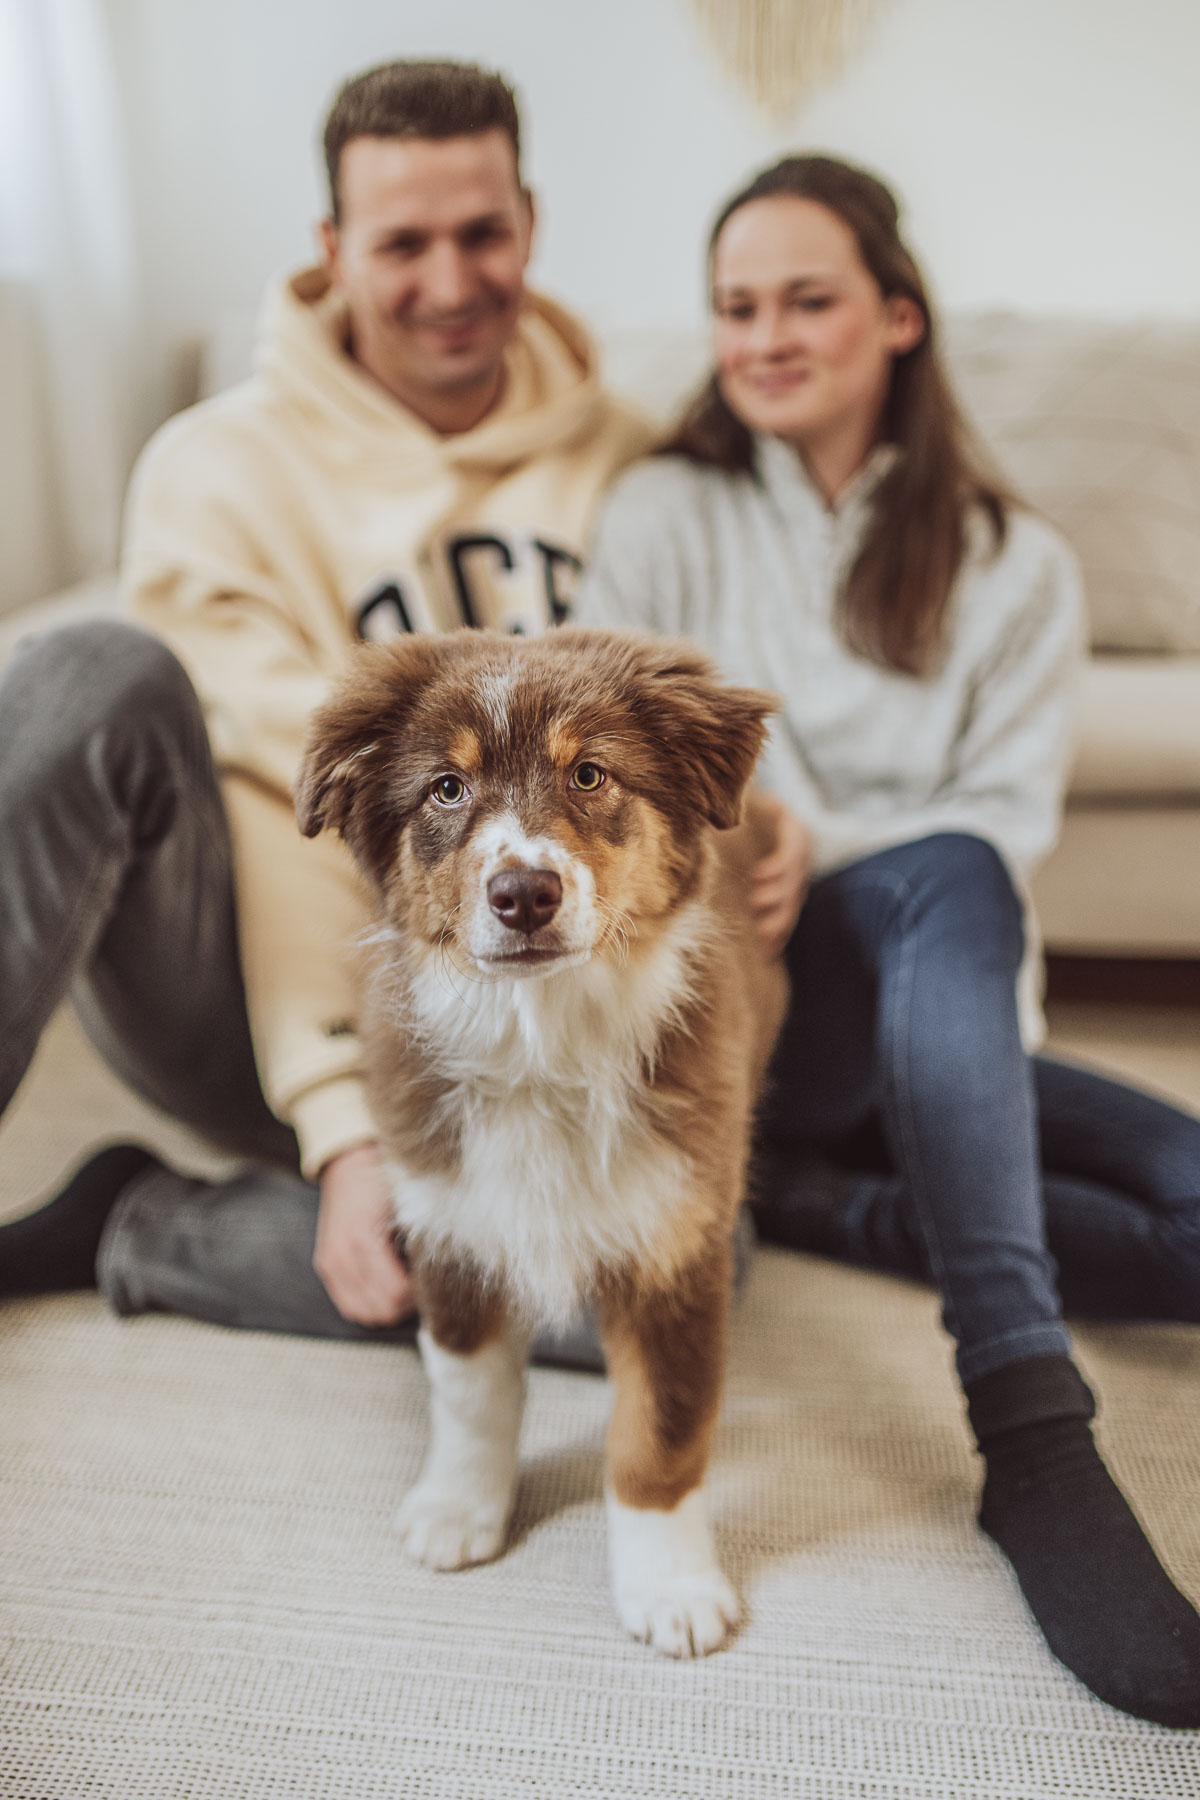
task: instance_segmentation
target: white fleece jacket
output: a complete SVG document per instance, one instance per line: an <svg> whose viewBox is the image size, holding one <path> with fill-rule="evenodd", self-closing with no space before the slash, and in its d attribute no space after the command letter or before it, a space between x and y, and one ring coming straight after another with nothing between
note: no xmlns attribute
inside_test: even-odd
<svg viewBox="0 0 1200 1800"><path fill-rule="evenodd" d="M174 647L200 692L231 824L248 1010L264 1090L276 1113L295 1124L307 1172L375 1133L363 1096L354 986L354 942L369 915L347 852L334 839L302 840L293 818L291 792L310 717L359 639L474 624L536 633L563 613L588 542L597 502L615 473L648 445L645 425L602 390L592 347L579 324L548 301L532 296L506 357L506 383L498 406L472 431L440 438L363 372L345 351L345 314L318 268L276 286L264 307L254 379L170 421L145 449L130 491L123 562L125 597L135 615Z"/></svg>
<svg viewBox="0 0 1200 1800"><path fill-rule="evenodd" d="M972 520L967 555L952 596L948 653L934 673L920 678L882 668L845 648L834 624L838 588L863 539L875 490L897 452L878 449L833 508L828 506L793 451L778 439L757 440L758 476L730 475L671 456L644 461L621 477L603 509L576 614L579 623L623 625L692 637L710 650L729 678L774 690L784 701L764 754L761 778L810 826L818 874L883 848L943 830L969 831L992 842L1018 878L1024 877L1055 842L1069 763L1072 695L1083 646L1082 592L1075 557L1055 530L1030 512L1015 510L998 554L983 520Z"/></svg>

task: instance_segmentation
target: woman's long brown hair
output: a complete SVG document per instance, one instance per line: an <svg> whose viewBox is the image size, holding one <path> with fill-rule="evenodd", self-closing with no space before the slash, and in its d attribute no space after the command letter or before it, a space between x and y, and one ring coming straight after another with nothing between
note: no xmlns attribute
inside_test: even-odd
<svg viewBox="0 0 1200 1800"><path fill-rule="evenodd" d="M991 467L964 421L939 358L935 317L920 273L898 232L898 207L890 190L874 176L831 157L789 156L767 170L727 202L718 217L709 244L709 268L722 230L732 214L753 201L781 196L814 201L838 216L854 234L862 261L886 298L904 294L920 308L926 327L920 343L895 359L880 435L903 452L877 490L872 524L839 596L838 625L846 646L883 666L920 676L935 667L945 642L950 594L965 551L967 513L977 505L989 520L997 549L1003 542L1014 497ZM726 404L715 372L686 410L676 430L660 450L733 473L755 473L753 434Z"/></svg>

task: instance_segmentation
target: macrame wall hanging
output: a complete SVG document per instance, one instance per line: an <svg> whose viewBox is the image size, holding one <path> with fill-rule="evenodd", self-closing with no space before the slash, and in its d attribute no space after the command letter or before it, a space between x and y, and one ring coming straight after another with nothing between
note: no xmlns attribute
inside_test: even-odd
<svg viewBox="0 0 1200 1800"><path fill-rule="evenodd" d="M787 119L805 96L835 76L861 44L890 0L688 0L708 42L724 69L754 106L778 123Z"/></svg>

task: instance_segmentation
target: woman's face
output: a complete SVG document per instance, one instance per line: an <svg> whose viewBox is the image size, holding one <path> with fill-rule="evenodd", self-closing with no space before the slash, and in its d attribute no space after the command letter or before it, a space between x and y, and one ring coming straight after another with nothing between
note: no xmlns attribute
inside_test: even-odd
<svg viewBox="0 0 1200 1800"><path fill-rule="evenodd" d="M876 440L890 384L894 356L915 346L925 331L921 309L907 296L885 297L861 258L853 231L820 202L775 195L743 205L719 232L712 263L715 352L720 387L728 407L751 430L777 436L804 450L832 437L855 436L866 450Z"/></svg>

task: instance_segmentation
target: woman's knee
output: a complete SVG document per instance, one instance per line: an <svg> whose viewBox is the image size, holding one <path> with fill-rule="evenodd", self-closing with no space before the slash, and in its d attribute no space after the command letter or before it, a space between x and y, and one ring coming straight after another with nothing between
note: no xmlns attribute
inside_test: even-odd
<svg viewBox="0 0 1200 1800"><path fill-rule="evenodd" d="M994 845L987 839L967 832L944 832L931 835L911 847L919 854L922 867L944 884L994 890L1010 897L1014 892L1013 883L1006 864Z"/></svg>
<svg viewBox="0 0 1200 1800"><path fill-rule="evenodd" d="M801 966L807 971L815 961L825 968L834 960L862 971L873 994L881 967L895 949L919 936L955 941L969 954L977 950L991 962L1000 954L1017 968L1024 953L1024 911L1005 863L990 842L970 834L945 832L891 847L822 878L814 887L787 953L794 988Z"/></svg>
<svg viewBox="0 0 1200 1800"><path fill-rule="evenodd" d="M969 940L974 935L980 946L993 952L1003 944L1019 962L1024 949L1024 910L1006 863L991 842L968 833L940 833L909 847L914 852L906 874L911 904L920 916L954 923Z"/></svg>

